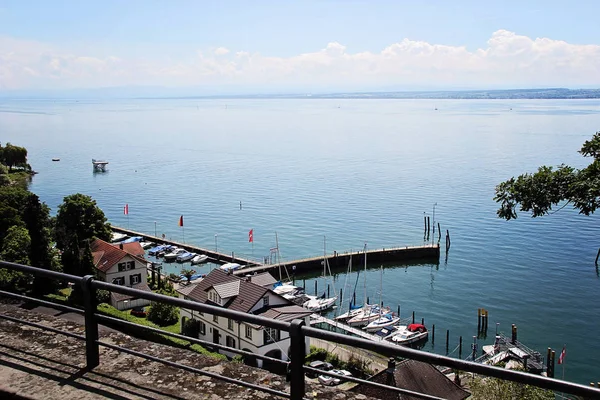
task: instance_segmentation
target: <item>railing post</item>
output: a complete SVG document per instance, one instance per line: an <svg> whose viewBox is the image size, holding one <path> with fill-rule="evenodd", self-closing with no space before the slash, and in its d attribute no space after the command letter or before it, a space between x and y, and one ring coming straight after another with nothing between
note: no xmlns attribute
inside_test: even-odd
<svg viewBox="0 0 600 400"><path fill-rule="evenodd" d="M304 398L305 392L305 380L303 367L306 354L306 348L305 337L302 331L302 328L305 324L305 320L295 319L291 322L290 329L290 338L291 344L290 355L290 367L291 371L290 388L290 396L291 400L299 400Z"/></svg>
<svg viewBox="0 0 600 400"><path fill-rule="evenodd" d="M99 365L99 346L97 342L99 338L98 331L98 324L94 315L97 311L96 304L96 291L92 286L92 282L95 278L91 275L85 275L80 282L83 293L85 325L86 347L86 366L87 370L91 370Z"/></svg>

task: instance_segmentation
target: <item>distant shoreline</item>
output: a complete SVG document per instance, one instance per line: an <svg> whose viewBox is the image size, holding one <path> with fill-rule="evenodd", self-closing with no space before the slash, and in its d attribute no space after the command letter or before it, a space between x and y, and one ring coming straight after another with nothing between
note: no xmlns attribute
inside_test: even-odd
<svg viewBox="0 0 600 400"><path fill-rule="evenodd" d="M168 100L178 99L182 100L195 99L201 100L238 99L329 99L337 100L354 99L382 99L467 100L514 100L537 99L600 99L600 89L579 89L557 88L526 89L462 90L387 91L338 92L324 93L278 93L256 94L202 94L207 89L180 88L158 88L153 90L141 88L104 88L87 90L23 92L19 91L0 93L0 100L20 100L25 99L50 100L105 99Z"/></svg>

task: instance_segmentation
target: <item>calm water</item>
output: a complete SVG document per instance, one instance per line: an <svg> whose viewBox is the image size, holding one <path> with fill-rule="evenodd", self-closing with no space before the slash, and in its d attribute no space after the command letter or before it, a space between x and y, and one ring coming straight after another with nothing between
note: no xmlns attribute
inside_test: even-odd
<svg viewBox="0 0 600 400"><path fill-rule="evenodd" d="M285 260L323 253L323 236L327 237L327 252L360 249L366 241L369 248L423 244L423 214L431 215L436 202L435 217L452 236L452 249L438 264L386 267L382 278L377 266L367 272L369 297L378 300L383 279L383 302L392 305L400 304L405 318L413 311L429 325L434 323L439 336L434 347L429 340L424 349L445 353L445 329L450 329L451 350L464 337L463 359L468 353L469 343L477 328L477 307L489 309L491 344L496 323L509 335L512 322L519 326L519 339L544 354L548 345L558 351L567 344L565 379L584 383L600 380L599 314L600 278L593 264L599 246L598 217L582 217L567 207L551 217L532 219L523 213L518 221L504 222L495 217L494 186L502 180L545 164L586 165L576 151L600 126L600 101L554 101L234 100L4 101L0 103L0 141L27 146L31 165L39 172L30 188L55 210L65 195L80 192L93 196L113 224L169 237L204 246L256 257L266 256L275 244L275 231ZM107 174L93 174L90 159L106 159L110 162ZM337 274L335 290L345 285L346 274ZM254 228L254 247L246 240L250 228ZM355 281L355 274L348 276L346 294ZM185 231L177 226L179 216L184 215ZM129 203L129 219L123 215L124 203ZM309 292L313 289L312 277L306 281ZM363 296L360 282L357 297Z"/></svg>

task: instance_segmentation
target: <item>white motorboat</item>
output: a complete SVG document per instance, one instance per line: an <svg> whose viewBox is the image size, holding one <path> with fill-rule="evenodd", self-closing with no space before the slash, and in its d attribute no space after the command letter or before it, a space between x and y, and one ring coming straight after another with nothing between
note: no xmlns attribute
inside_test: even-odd
<svg viewBox="0 0 600 400"><path fill-rule="evenodd" d="M194 253L186 251L186 252L180 254L176 257L176 261L181 263L184 262L192 260L196 255L196 253Z"/></svg>
<svg viewBox="0 0 600 400"><path fill-rule="evenodd" d="M242 267L240 264L236 263L227 263L222 265L221 264L220 269L223 271L228 272L232 272L237 270L241 268Z"/></svg>
<svg viewBox="0 0 600 400"><path fill-rule="evenodd" d="M126 239L129 237L125 234L114 232L112 233L111 242L118 242Z"/></svg>
<svg viewBox="0 0 600 400"><path fill-rule="evenodd" d="M290 282L282 283L277 281L274 285L272 290L277 294L282 295L291 294L303 288L294 285Z"/></svg>
<svg viewBox="0 0 600 400"><path fill-rule="evenodd" d="M194 264L199 264L207 261L208 260L208 256L204 254L197 254L196 256L191 259L191 263Z"/></svg>
<svg viewBox="0 0 600 400"><path fill-rule="evenodd" d="M375 306L371 306L367 305L367 306L363 307L359 313L347 321L348 325L356 327L361 327L366 325L376 320L380 317L379 307Z"/></svg>
<svg viewBox="0 0 600 400"><path fill-rule="evenodd" d="M428 335L428 331L424 325L415 323L407 326L402 326L396 327L396 331L387 337L386 339L394 343L399 344L408 344L417 342L426 339Z"/></svg>
<svg viewBox="0 0 600 400"><path fill-rule="evenodd" d="M141 246L144 250L149 249L155 246L155 243L142 241L140 244Z"/></svg>
<svg viewBox="0 0 600 400"><path fill-rule="evenodd" d="M171 250L171 252L164 254L164 260L167 261L174 261L179 255L184 253L187 252L185 249L177 248L175 248Z"/></svg>
<svg viewBox="0 0 600 400"><path fill-rule="evenodd" d="M393 326L399 322L401 318L395 317L391 314L386 314L371 322L370 322L366 327L362 328L369 332L381 330L379 329Z"/></svg>

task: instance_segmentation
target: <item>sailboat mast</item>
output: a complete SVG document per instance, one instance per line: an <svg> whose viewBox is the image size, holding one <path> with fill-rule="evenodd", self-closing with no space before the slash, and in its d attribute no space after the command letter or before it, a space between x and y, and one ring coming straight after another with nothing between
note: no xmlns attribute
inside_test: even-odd
<svg viewBox="0 0 600 400"><path fill-rule="evenodd" d="M366 309L367 305L367 291L366 282L367 262L367 243L365 243L364 248L364 306Z"/></svg>
<svg viewBox="0 0 600 400"><path fill-rule="evenodd" d="M280 279L280 283L281 282L283 281L281 272L280 257L279 251L278 240L277 232L275 232L276 240L276 260L278 267Z"/></svg>

